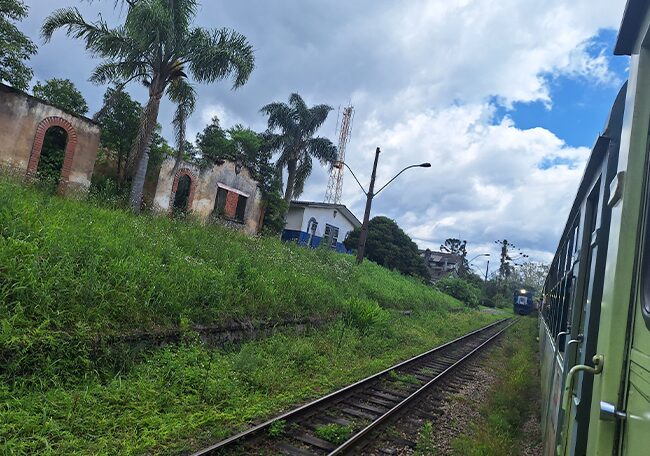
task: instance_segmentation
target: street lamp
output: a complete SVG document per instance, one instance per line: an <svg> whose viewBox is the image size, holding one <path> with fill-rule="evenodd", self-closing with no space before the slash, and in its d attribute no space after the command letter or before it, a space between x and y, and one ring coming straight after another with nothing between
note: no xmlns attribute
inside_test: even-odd
<svg viewBox="0 0 650 456"><path fill-rule="evenodd" d="M334 165L339 167L343 165L346 166L363 192L367 197L364 215L360 233L356 260L357 264L361 264L363 260L365 251L365 245L367 238L370 212L373 198L404 172L409 169L417 167L430 168L431 164L427 162L427 163L416 164L405 167L385 184L376 192L374 190L378 160L380 152L380 148L378 146L376 149L373 167L368 191L365 190L351 168L344 162L338 162Z"/></svg>
<svg viewBox="0 0 650 456"><path fill-rule="evenodd" d="M488 256L489 258L490 254L488 253L485 253L477 255L470 260L468 261L468 265L469 264L477 258L483 256Z"/></svg>

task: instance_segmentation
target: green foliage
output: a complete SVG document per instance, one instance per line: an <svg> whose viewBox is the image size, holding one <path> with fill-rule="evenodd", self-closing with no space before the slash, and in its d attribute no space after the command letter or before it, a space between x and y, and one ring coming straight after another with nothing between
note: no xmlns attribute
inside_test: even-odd
<svg viewBox="0 0 650 456"><path fill-rule="evenodd" d="M476 286L463 279L453 275L448 275L435 282L435 287L442 292L454 297L470 307L478 307L480 302L481 290Z"/></svg>
<svg viewBox="0 0 650 456"><path fill-rule="evenodd" d="M323 425L317 426L315 430L316 435L322 439L334 444L339 445L343 443L347 440L352 436L353 430L351 426L347 425L342 425L334 423Z"/></svg>
<svg viewBox="0 0 650 456"><path fill-rule="evenodd" d="M518 443L536 437L529 435L522 435L520 431L531 414L536 413L539 380L536 351L536 322L531 319L521 319L512 329L506 337L503 348L495 355L491 356L492 361L490 366L497 374L499 381L486 396L488 399L481 410L481 417L474 425L471 432L457 438L453 443L455 454L465 456L502 455L507 456L520 454Z"/></svg>
<svg viewBox="0 0 650 456"><path fill-rule="evenodd" d="M200 27L191 27L199 8L197 0L148 0L128 3L128 8L121 25L112 29L101 16L93 24L86 21L77 8L72 7L57 9L44 22L40 32L45 40L49 41L57 30L64 29L68 36L83 40L87 51L104 60L94 71L89 80L98 84L112 83L122 85L135 80L149 88L149 99L139 125L139 133L132 149L129 170L134 171L141 160L146 160L145 152L151 141L154 127L157 122L161 98L166 95L177 107L173 122L178 151L182 153L182 148L185 144L186 122L196 105L196 93L188 80L190 76L198 82L210 83L232 77L234 81L233 88L241 87L248 79L254 67L254 51L245 36L228 29L210 30ZM135 212L140 212L144 174L133 173L131 204Z"/></svg>
<svg viewBox="0 0 650 456"><path fill-rule="evenodd" d="M424 424L424 425L420 431L416 445L414 456L433 456L439 453L435 443L432 423L429 421Z"/></svg>
<svg viewBox="0 0 650 456"><path fill-rule="evenodd" d="M405 232L399 227L395 221L383 216L379 216L369 220L368 235L365 250L365 257L387 268L398 270L403 274L428 279L429 275L423 260L420 256L417 246ZM353 249L357 247L361 228L355 228L348 236L344 242L346 248Z"/></svg>
<svg viewBox="0 0 650 456"><path fill-rule="evenodd" d="M330 392L494 320L494 316L472 312L444 312L437 310L422 311L408 317L392 311L390 319L391 330L386 335L373 330L364 336L353 328L344 333L342 342L336 324L300 335L290 332L276 334L263 340L245 343L241 348L229 352L209 348L199 343L183 344L143 353L140 357L115 364L113 372L103 363L98 370L87 371L75 384L60 383L61 374L52 382L50 370L35 372L33 376L25 376L14 382L0 382L0 408L3 424L0 428L0 447L9 454L188 454L291 407ZM71 342L59 348L60 341L53 339L53 343L42 347L43 357L50 357L54 370L79 369L87 360L70 356Z"/></svg>
<svg viewBox="0 0 650 456"><path fill-rule="evenodd" d="M347 300L344 306L343 318L346 324L357 329L361 334L366 334L373 329L382 329L387 327L389 317L389 313L385 309L381 308L377 302L371 300L355 297Z"/></svg>
<svg viewBox="0 0 650 456"><path fill-rule="evenodd" d="M137 101L133 100L127 92L117 90L109 87L104 95L104 103L106 107L97 120L101 125L101 146L106 152L107 158L112 162L111 164L114 169L114 176L121 187L124 182L126 165L129 160L130 151L138 132L140 118L142 114L142 106Z"/></svg>
<svg viewBox="0 0 650 456"><path fill-rule="evenodd" d="M19 31L14 22L20 21L27 16L28 8L22 0L1 0L0 5L0 47L0 82L5 82L21 90L27 90L33 71L23 63L36 53L37 48L33 42L25 35Z"/></svg>
<svg viewBox="0 0 650 456"><path fill-rule="evenodd" d="M323 164L333 164L337 157L337 149L329 139L314 136L325 121L332 108L327 105L316 105L309 108L299 94L294 93L289 96L289 103L275 102L262 107L261 112L269 116L268 121L268 129L265 135L269 152L280 152L275 167L281 172L286 166L288 174L284 198L288 205L292 199L296 199L302 194L305 182L312 172L313 158L317 159Z"/></svg>
<svg viewBox="0 0 650 456"><path fill-rule="evenodd" d="M54 78L47 80L43 85L39 80L33 88L33 95L44 100L64 110L83 117L88 111L88 106L81 92L77 89L72 81L68 79L63 79Z"/></svg>
<svg viewBox="0 0 650 456"><path fill-rule="evenodd" d="M65 156L65 149L68 138L66 131L64 129L55 126L48 129L45 135L37 169L37 176L40 182L40 187L49 192L55 192L59 182Z"/></svg>
<svg viewBox="0 0 650 456"><path fill-rule="evenodd" d="M274 438L282 436L285 432L286 428L286 420L278 420L276 421L270 425L267 432L269 436L274 437Z"/></svg>
<svg viewBox="0 0 650 456"><path fill-rule="evenodd" d="M220 126L219 119L215 116L202 132L197 135L196 143L201 156L200 162L220 163L224 160L242 163L251 173L253 178L258 181L261 189L265 206L265 212L263 230L265 234L274 235L281 233L285 224L285 216L288 206L280 194L282 184L275 168L271 163L272 153L269 143L268 134L259 134L248 128L238 125L225 130Z"/></svg>
<svg viewBox="0 0 650 456"><path fill-rule="evenodd" d="M225 228L171 220L167 218L135 217L123 211L98 208L88 203L46 196L34 189L24 187L5 179L0 179L0 314L6 337L0 345L0 362L8 379L39 370L43 373L42 382L54 382L92 370L91 344L100 336L104 338L134 331L150 331L176 327L182 315L196 324L224 323L232 319L245 320L277 319L316 315L333 319L344 314L348 302L355 307L348 314L356 327L362 328L381 318L382 312L377 307L418 310L459 308L458 301L418 282L371 263L355 267L353 257L324 250L312 250L281 242L276 238L252 238ZM54 362L59 357L74 360L75 370L58 369Z"/></svg>

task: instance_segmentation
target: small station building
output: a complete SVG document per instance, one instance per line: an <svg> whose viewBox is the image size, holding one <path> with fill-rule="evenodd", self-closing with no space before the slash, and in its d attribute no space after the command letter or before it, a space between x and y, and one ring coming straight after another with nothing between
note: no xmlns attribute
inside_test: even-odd
<svg viewBox="0 0 650 456"><path fill-rule="evenodd" d="M46 168L56 176L59 193L86 192L90 186L100 140L100 126L90 119L67 112L44 101L14 88L0 83L0 167L20 175L37 177Z"/></svg>
<svg viewBox="0 0 650 456"><path fill-rule="evenodd" d="M283 240L296 242L300 245L315 248L324 243L339 252L344 253L348 252L343 242L349 233L355 228L360 227L361 223L345 205L340 204L300 201L292 201L286 217L286 224L282 236Z"/></svg>

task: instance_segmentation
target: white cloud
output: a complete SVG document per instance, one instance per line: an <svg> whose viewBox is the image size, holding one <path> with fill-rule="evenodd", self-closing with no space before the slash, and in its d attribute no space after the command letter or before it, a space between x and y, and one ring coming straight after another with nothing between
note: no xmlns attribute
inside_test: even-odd
<svg viewBox="0 0 650 456"><path fill-rule="evenodd" d="M249 0L238 2L218 0L204 1L197 22L206 27L231 27L247 36L256 50L256 68L246 86L230 92L228 82L205 86L197 85L198 107L190 122L190 139L216 114L224 127L240 122L260 130L265 126L259 108L270 101L286 101L291 92L298 92L310 103L346 104L350 97L357 110L347 160L365 184L368 180L375 146L382 146L378 183L382 183L405 165L430 160L433 168L412 170L385 190L377 199L372 214L385 214L395 219L424 246L437 247L447 236L466 238L474 250L493 248L493 240L506 237L539 258L547 258L554 249L589 150L567 146L562 139L544 128L519 129L509 117L499 118L495 115L497 104L510 108L517 102L541 102L552 109L551 81L564 75L588 84L613 85L620 83L594 39L601 29L618 27L626 0L411 0L399 3L386 0L330 0L321 2ZM92 89L85 81L96 62L86 57L80 45L59 34L32 60L38 78L69 77L82 87L91 104L98 105L105 88ZM34 39L45 15L54 8L49 0L29 0L31 16L24 24ZM327 182L326 170L316 167L302 198L322 200ZM346 176L343 201L361 215L365 199L350 176ZM80 5L77 0L61 0L56 6L80 6L91 20L100 7L105 18L117 21L117 14L110 18L112 2ZM171 102L162 103L160 120L165 132L171 133ZM318 134L334 138L334 114ZM137 88L140 101L145 92Z"/></svg>

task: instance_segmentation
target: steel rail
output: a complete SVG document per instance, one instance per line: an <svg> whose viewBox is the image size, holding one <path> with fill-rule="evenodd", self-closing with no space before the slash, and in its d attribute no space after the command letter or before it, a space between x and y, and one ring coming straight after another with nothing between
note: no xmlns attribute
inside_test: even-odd
<svg viewBox="0 0 650 456"><path fill-rule="evenodd" d="M424 393L434 386L451 372L456 369L468 359L487 346L492 341L516 323L519 320L514 320L509 324L482 343L445 370L432 379L420 388L370 424L365 428L358 432L349 439L334 450L329 453L328 456L334 456L344 454L347 450L351 449L361 442L366 435L384 424L394 415Z"/></svg>
<svg viewBox="0 0 650 456"><path fill-rule="evenodd" d="M234 435L215 444L191 454L191 456L206 456L215 454L219 451L233 444L239 443L268 428L276 422L290 418L294 418L321 405L325 404L337 398L342 397L363 385L368 384L386 375L390 372L400 368L414 363L419 360L458 343L472 338L478 334L486 331L511 319L505 318L461 336L453 340L392 366L386 369L324 396L278 416L244 431ZM504 330L500 330L497 334L501 334ZM491 336L489 340L493 340L494 336ZM505 328L506 330L510 325Z"/></svg>

